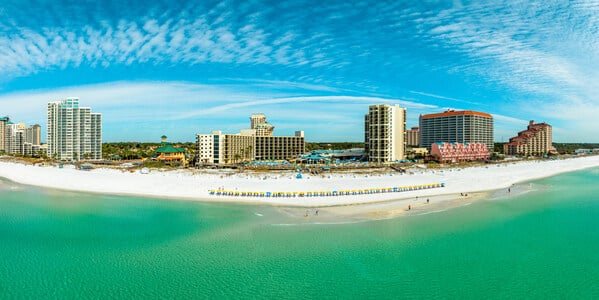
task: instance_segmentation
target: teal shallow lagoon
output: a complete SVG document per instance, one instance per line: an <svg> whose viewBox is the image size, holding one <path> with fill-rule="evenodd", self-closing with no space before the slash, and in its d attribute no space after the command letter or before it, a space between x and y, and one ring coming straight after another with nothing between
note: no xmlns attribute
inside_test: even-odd
<svg viewBox="0 0 599 300"><path fill-rule="evenodd" d="M276 207L176 201L66 192L27 187L4 181L0 186L0 295L4 298L85 298L111 297L128 298L220 297L235 298L399 298L598 298L599 291L599 168L557 176L533 182L532 192L476 202L470 205L432 214L403 216L394 219L341 224L317 224L289 216Z"/></svg>

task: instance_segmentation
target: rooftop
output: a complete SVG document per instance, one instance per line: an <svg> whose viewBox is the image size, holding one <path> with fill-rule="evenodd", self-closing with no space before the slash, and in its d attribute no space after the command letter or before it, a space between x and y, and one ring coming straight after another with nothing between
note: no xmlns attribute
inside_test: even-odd
<svg viewBox="0 0 599 300"><path fill-rule="evenodd" d="M421 118L425 119L432 118L443 117L456 116L467 115L480 116L490 118L493 116L487 113L486 113L468 110L462 111L460 111L449 110L442 113L437 113L431 114L421 115Z"/></svg>
<svg viewBox="0 0 599 300"><path fill-rule="evenodd" d="M187 152L184 150L185 149L173 147L171 144L163 143L163 146L160 147L155 150L156 153L183 153Z"/></svg>

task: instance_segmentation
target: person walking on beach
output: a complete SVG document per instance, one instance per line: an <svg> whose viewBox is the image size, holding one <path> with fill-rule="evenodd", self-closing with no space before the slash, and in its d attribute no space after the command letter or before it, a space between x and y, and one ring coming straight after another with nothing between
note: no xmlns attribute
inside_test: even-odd
<svg viewBox="0 0 599 300"><path fill-rule="evenodd" d="M429 203L429 199L427 197L427 205Z"/></svg>
<svg viewBox="0 0 599 300"><path fill-rule="evenodd" d="M408 210L411 210L411 205L408 205Z"/></svg>

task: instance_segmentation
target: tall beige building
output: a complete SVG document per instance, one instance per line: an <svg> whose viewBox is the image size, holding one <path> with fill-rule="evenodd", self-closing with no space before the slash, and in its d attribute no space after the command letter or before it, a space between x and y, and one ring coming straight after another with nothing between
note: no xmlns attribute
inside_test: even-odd
<svg viewBox="0 0 599 300"><path fill-rule="evenodd" d="M23 154L28 156L40 154L41 146L41 125L36 124L26 128L25 133L23 147Z"/></svg>
<svg viewBox="0 0 599 300"><path fill-rule="evenodd" d="M17 123L17 124L8 122L6 126L5 131L5 152L13 154L24 154L24 146L26 130L25 123Z"/></svg>
<svg viewBox="0 0 599 300"><path fill-rule="evenodd" d="M409 147L419 147L419 128L418 126L414 126L416 127L412 127L410 130L406 130L406 145Z"/></svg>
<svg viewBox="0 0 599 300"><path fill-rule="evenodd" d="M12 123L8 117L0 118L0 152L4 152L12 154L27 155L32 155L39 151L41 141L40 139L41 129L40 125L33 125L29 127L26 127L25 123Z"/></svg>
<svg viewBox="0 0 599 300"><path fill-rule="evenodd" d="M3 117L0 117L0 152L5 151L6 151L6 124L10 122L10 118L7 116Z"/></svg>
<svg viewBox="0 0 599 300"><path fill-rule="evenodd" d="M526 130L519 132L517 136L510 138L509 142L504 145L504 153L510 155L543 155L555 151L552 145L552 126L546 123L535 123L531 120Z"/></svg>
<svg viewBox="0 0 599 300"><path fill-rule="evenodd" d="M250 117L250 123L251 127L250 128L255 131L255 135L258 136L273 136L274 128L274 126L268 123L264 114L252 114Z"/></svg>
<svg viewBox="0 0 599 300"><path fill-rule="evenodd" d="M41 141L41 126L37 124L30 126L26 129L25 140L25 142L34 145L40 145Z"/></svg>
<svg viewBox="0 0 599 300"><path fill-rule="evenodd" d="M406 143L406 108L400 108L397 104L393 106L385 104L379 105L370 105L368 114L365 115L365 149L370 161L380 163L397 161L405 159Z"/></svg>

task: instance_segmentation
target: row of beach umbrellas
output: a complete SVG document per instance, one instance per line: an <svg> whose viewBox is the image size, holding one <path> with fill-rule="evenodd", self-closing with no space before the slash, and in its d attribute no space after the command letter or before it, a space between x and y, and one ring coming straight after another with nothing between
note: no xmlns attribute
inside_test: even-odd
<svg viewBox="0 0 599 300"><path fill-rule="evenodd" d="M209 190L210 195L223 196L259 197L309 197L332 196L357 195L372 194L382 193L401 192L418 190L444 187L445 183L435 183L431 184L426 184L410 186L405 186L382 188L351 189L345 190L314 191L301 191L279 192L240 191L220 190Z"/></svg>

